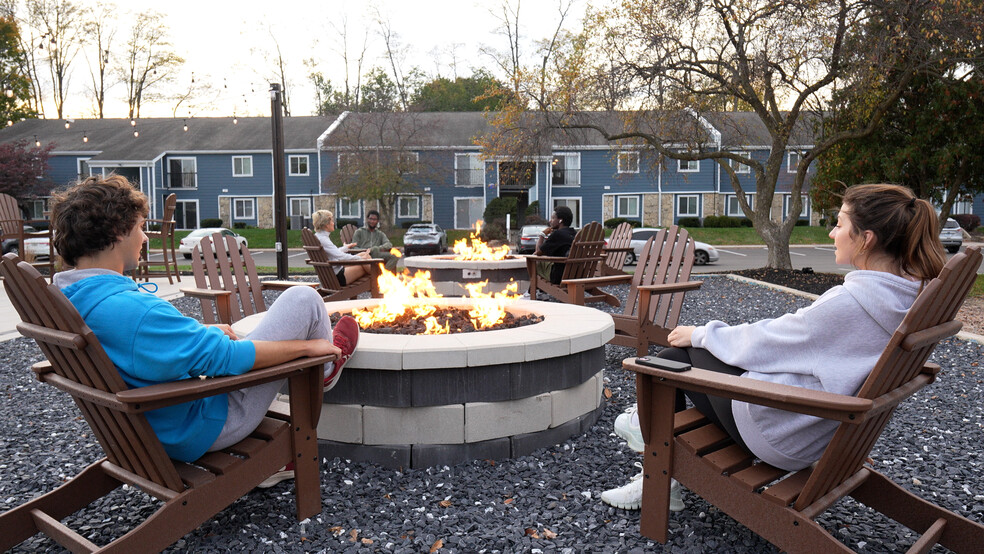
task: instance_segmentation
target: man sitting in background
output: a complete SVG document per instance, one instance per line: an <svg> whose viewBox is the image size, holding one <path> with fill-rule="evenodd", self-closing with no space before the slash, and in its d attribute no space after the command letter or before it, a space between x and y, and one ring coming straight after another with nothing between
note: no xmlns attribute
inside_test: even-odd
<svg viewBox="0 0 984 554"><path fill-rule="evenodd" d="M399 258L389 252L393 246L391 241L384 232L378 229L378 225L380 217L378 210L368 210L366 220L366 225L356 230L353 238L356 248L368 250L372 258L381 259L385 260L384 267L395 274Z"/></svg>

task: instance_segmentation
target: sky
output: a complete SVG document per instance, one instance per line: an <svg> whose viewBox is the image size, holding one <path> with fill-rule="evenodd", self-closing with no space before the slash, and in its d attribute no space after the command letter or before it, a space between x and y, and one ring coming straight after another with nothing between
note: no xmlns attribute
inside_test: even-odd
<svg viewBox="0 0 984 554"><path fill-rule="evenodd" d="M347 23L350 56L357 56L367 31L369 47L364 67L389 66L376 18L377 11L390 25L398 43L405 49L405 67L419 66L428 76L454 77L451 51L456 52L458 76L469 76L480 67L495 72L495 63L480 51L483 47L506 51L507 39L496 32L502 21L490 13L491 8L502 14L498 1L454 0L380 0L358 1L332 0L237 0L173 0L163 4L155 0L128 0L119 3L121 13L115 51L122 52L126 30L135 12L155 10L165 13L174 51L187 60L171 89L185 89L210 83L209 100L199 105L182 105L174 112L174 102L157 102L141 107L142 117L248 116L270 115L269 83L274 82L273 59L278 43L287 68L292 116L314 114L314 90L307 77L311 70L304 64L308 59L335 84L343 81L341 28ZM557 0L524 0L520 5L521 35L529 46L530 41L550 37L560 19ZM91 117L91 102L85 93L90 81L84 56L78 56L65 109L67 117ZM126 117L126 106L123 87L119 84L112 92L118 100L107 104L106 117ZM586 0L575 0L564 25L573 31L579 28Z"/></svg>

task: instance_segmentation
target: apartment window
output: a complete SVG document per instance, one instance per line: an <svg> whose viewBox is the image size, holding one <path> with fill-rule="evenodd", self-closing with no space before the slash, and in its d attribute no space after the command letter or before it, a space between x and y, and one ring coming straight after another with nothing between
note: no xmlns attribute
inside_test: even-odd
<svg viewBox="0 0 984 554"><path fill-rule="evenodd" d="M198 212L198 200L177 200L174 215L175 225L177 229L196 229L199 227Z"/></svg>
<svg viewBox="0 0 984 554"><path fill-rule="evenodd" d="M361 203L358 199L341 198L338 202L338 218L342 218L361 219Z"/></svg>
<svg viewBox="0 0 984 554"><path fill-rule="evenodd" d="M536 185L537 179L536 162L499 162L499 186L504 189L517 190L528 189Z"/></svg>
<svg viewBox="0 0 984 554"><path fill-rule="evenodd" d="M580 227L581 216L580 211L581 202L580 198L557 198L555 197L553 202L554 206L554 209L559 206L566 206L570 208L573 214L573 220L571 226L576 228Z"/></svg>
<svg viewBox="0 0 984 554"><path fill-rule="evenodd" d="M751 172L751 168L750 166L740 162L732 160L731 163L732 167L737 174L747 174ZM750 152L733 152L737 155L746 158L750 158Z"/></svg>
<svg viewBox="0 0 984 554"><path fill-rule="evenodd" d="M734 217L744 217L744 214L740 206L738 196L736 195L728 195L726 202L726 215ZM754 209L754 195L746 194L746 199L750 207Z"/></svg>
<svg viewBox="0 0 984 554"><path fill-rule="evenodd" d="M197 162L196 158L171 158L168 160L169 176L169 184L170 188L197 188Z"/></svg>
<svg viewBox="0 0 984 554"><path fill-rule="evenodd" d="M457 153L454 158L455 180L455 185L464 187L477 186L483 186L485 178L485 165L479 154L473 153Z"/></svg>
<svg viewBox="0 0 984 554"><path fill-rule="evenodd" d="M700 164L699 160L677 160L678 166L678 172L682 173L686 173L699 172Z"/></svg>
<svg viewBox="0 0 984 554"><path fill-rule="evenodd" d="M476 222L483 218L483 214L485 206L484 198L479 197L473 198L455 198L455 228L463 229L464 228L473 228Z"/></svg>
<svg viewBox="0 0 984 554"><path fill-rule="evenodd" d="M92 171L89 163L91 158L77 158L78 178L80 181L92 175Z"/></svg>
<svg viewBox="0 0 984 554"><path fill-rule="evenodd" d="M419 198L415 196L400 196L398 200L398 218L419 218L420 208Z"/></svg>
<svg viewBox="0 0 984 554"><path fill-rule="evenodd" d="M37 220L48 219L45 214L47 207L48 198L40 198L38 199L33 199L26 202L26 207L28 212L27 219Z"/></svg>
<svg viewBox="0 0 984 554"><path fill-rule="evenodd" d="M810 205L808 195L801 195L801 211L798 217L800 219L809 217L809 207ZM784 195L784 208L783 206L784 219L789 217L793 201L792 195Z"/></svg>
<svg viewBox="0 0 984 554"><path fill-rule="evenodd" d="M699 195L679 195L677 198L677 217L695 217L699 216Z"/></svg>
<svg viewBox="0 0 984 554"><path fill-rule="evenodd" d="M289 171L289 176L305 176L309 175L309 155L291 155L288 157Z"/></svg>
<svg viewBox="0 0 984 554"><path fill-rule="evenodd" d="M346 174L359 174L358 158L356 153L338 153L338 163L339 171Z"/></svg>
<svg viewBox="0 0 984 554"><path fill-rule="evenodd" d="M416 174L419 170L419 154L416 152L399 152L399 164L398 169L401 174Z"/></svg>
<svg viewBox="0 0 984 554"><path fill-rule="evenodd" d="M234 206L233 215L234 219L245 219L250 220L255 218L255 200L251 198L237 198L232 201Z"/></svg>
<svg viewBox="0 0 984 554"><path fill-rule="evenodd" d="M233 168L233 177L250 177L253 175L252 160L252 156L235 156L232 158Z"/></svg>
<svg viewBox="0 0 984 554"><path fill-rule="evenodd" d="M555 186L576 186L580 185L580 153L562 153L554 156L552 160L551 177L551 183Z"/></svg>
<svg viewBox="0 0 984 554"><path fill-rule="evenodd" d="M616 217L635 218L639 217L639 196L618 196L616 199Z"/></svg>
<svg viewBox="0 0 984 554"><path fill-rule="evenodd" d="M796 173L801 160L801 153L797 151L791 151L793 150L787 152L787 173Z"/></svg>
<svg viewBox="0 0 984 554"><path fill-rule="evenodd" d="M619 152L617 159L617 173L639 173L639 152Z"/></svg>
<svg viewBox="0 0 984 554"><path fill-rule="evenodd" d="M311 215L311 198L290 198L290 215L301 216L308 219Z"/></svg>

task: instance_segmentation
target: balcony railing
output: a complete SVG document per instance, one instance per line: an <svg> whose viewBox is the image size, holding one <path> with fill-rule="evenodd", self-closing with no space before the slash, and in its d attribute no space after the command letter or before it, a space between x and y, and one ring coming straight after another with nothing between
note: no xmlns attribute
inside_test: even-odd
<svg viewBox="0 0 984 554"><path fill-rule="evenodd" d="M551 183L555 186L576 186L580 185L580 169L562 169L552 168L552 178Z"/></svg>
<svg viewBox="0 0 984 554"><path fill-rule="evenodd" d="M455 170L455 182L457 186L483 186L484 184L485 173L484 168L459 168Z"/></svg>

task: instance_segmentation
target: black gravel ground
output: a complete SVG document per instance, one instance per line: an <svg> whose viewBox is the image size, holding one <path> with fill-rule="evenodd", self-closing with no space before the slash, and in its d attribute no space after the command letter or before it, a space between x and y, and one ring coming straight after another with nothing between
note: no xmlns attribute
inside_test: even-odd
<svg viewBox="0 0 984 554"><path fill-rule="evenodd" d="M613 419L634 401L634 379L620 368L621 359L632 354L628 349L608 346L606 377L612 395L598 423L587 434L518 459L474 462L454 466L400 472L340 459L322 461L323 512L300 524L294 519L291 481L267 490L255 490L176 543L170 551L219 552L561 552L775 552L774 547L692 493L685 493L686 510L671 516L670 542L664 547L639 535L639 513L611 508L598 500L601 491L623 484L636 470L632 463L639 460L612 432ZM980 344L949 339L938 347L933 357L945 370L939 381L903 405L871 454L876 468L925 498L980 522L984 513L984 462L980 453L984 415ZM54 488L102 455L101 450L74 405L66 396L31 379L29 365L42 357L34 343L22 338L0 344L0 512ZM804 298L705 274L703 288L689 294L682 324L701 324L712 318L734 323L775 316L808 304ZM863 552L896 552L910 546L915 534L852 502L844 500L822 517L821 523L848 546ZM157 504L140 492L117 490L74 523L85 537L101 545L143 520ZM37 536L17 547L16 552L60 550ZM182 299L175 302L183 311L198 311L195 303Z"/></svg>

